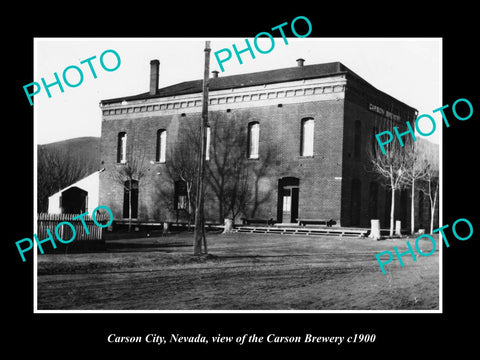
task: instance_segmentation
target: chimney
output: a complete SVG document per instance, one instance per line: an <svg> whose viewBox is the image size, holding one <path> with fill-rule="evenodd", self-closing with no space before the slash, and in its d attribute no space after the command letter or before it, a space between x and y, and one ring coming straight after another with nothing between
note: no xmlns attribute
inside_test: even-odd
<svg viewBox="0 0 480 360"><path fill-rule="evenodd" d="M159 60L150 60L150 95L154 95L157 94L159 82L159 64L160 64Z"/></svg>
<svg viewBox="0 0 480 360"><path fill-rule="evenodd" d="M218 78L219 71L214 70L213 72L212 70L212 78Z"/></svg>
<svg viewBox="0 0 480 360"><path fill-rule="evenodd" d="M297 66L299 67L303 67L304 63L305 60L302 58L300 58L296 60L297 62Z"/></svg>

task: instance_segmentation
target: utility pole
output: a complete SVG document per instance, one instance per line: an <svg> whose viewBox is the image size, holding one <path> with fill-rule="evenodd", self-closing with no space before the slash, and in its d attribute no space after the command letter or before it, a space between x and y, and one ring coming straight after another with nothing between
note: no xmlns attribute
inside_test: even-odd
<svg viewBox="0 0 480 360"><path fill-rule="evenodd" d="M210 41L206 41L204 50L205 54L204 76L203 83L203 88L202 117L200 129L201 136L200 139L200 148L197 185L197 194L195 216L194 248L194 255L202 255L202 242L204 247L204 252L208 254L205 234L204 209L204 185L205 165L206 143L206 129L208 125L208 83L209 75L210 45Z"/></svg>

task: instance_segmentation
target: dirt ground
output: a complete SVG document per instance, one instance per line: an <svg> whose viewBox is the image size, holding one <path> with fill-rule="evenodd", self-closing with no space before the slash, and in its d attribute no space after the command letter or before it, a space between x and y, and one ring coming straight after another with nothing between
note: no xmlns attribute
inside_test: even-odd
<svg viewBox="0 0 480 360"><path fill-rule="evenodd" d="M410 255L402 256L405 266L401 267L395 256L393 261L385 266L386 274L382 273L375 257L377 253L398 247L399 252L407 251L406 238L377 241L366 238L327 236L308 236L253 234L208 234L208 256L196 257L192 255L192 233L181 233L164 237L110 240L105 251L71 254L56 253L38 256L37 299L37 310L295 310L430 310L439 308L439 264L438 237L436 253L426 257L417 255L417 262L413 261ZM432 249L431 241L423 239L419 241L422 252L427 253ZM414 248L415 237L410 242Z"/></svg>

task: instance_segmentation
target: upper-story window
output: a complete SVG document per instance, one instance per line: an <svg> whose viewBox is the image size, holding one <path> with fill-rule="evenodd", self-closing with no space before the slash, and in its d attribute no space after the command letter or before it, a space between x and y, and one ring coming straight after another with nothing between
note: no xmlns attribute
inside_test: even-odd
<svg viewBox="0 0 480 360"><path fill-rule="evenodd" d="M301 156L313 156L314 142L314 119L310 118L302 119L301 128L301 148L300 150Z"/></svg>
<svg viewBox="0 0 480 360"><path fill-rule="evenodd" d="M166 158L166 139L167 133L165 129L161 129L157 131L156 154L156 161L161 163L165 162Z"/></svg>
<svg viewBox="0 0 480 360"><path fill-rule="evenodd" d="M377 152L377 144L376 133L377 135L380 131L378 127L374 127L372 128L371 145L371 152L373 156L376 156Z"/></svg>
<svg viewBox="0 0 480 360"><path fill-rule="evenodd" d="M251 159L258 159L259 157L259 123L257 122L251 122L248 126L248 158Z"/></svg>
<svg viewBox="0 0 480 360"><path fill-rule="evenodd" d="M127 162L127 136L126 132L121 132L118 134L117 141L117 163L121 163L123 164Z"/></svg>
<svg viewBox="0 0 480 360"><path fill-rule="evenodd" d="M206 128L206 148L205 158L207 161L210 160L210 143L211 131L210 126L207 125Z"/></svg>
<svg viewBox="0 0 480 360"><path fill-rule="evenodd" d="M361 122L358 120L355 121L354 130L354 159L356 160L360 160L361 158L361 143L362 139L361 134Z"/></svg>

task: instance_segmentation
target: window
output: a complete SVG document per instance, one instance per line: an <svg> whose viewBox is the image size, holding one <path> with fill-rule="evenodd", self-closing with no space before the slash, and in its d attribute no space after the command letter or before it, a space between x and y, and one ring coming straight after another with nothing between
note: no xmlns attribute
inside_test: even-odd
<svg viewBox="0 0 480 360"><path fill-rule="evenodd" d="M361 159L361 122L357 120L356 122L355 120L354 133L354 159L358 161L359 160Z"/></svg>
<svg viewBox="0 0 480 360"><path fill-rule="evenodd" d="M123 213L123 218L130 218L130 208L131 210L131 218L138 218L138 208L139 188L139 184L137 180L132 180L130 185L130 180L126 180L124 184L124 190Z"/></svg>
<svg viewBox="0 0 480 360"><path fill-rule="evenodd" d="M375 181L370 183L369 192L369 218L372 219L377 219L378 213L378 185Z"/></svg>
<svg viewBox="0 0 480 360"><path fill-rule="evenodd" d="M258 159L259 157L259 123L257 122L253 122L248 124L248 158L251 159Z"/></svg>
<svg viewBox="0 0 480 360"><path fill-rule="evenodd" d="M157 131L156 156L156 161L164 163L165 162L166 154L166 130L162 129L161 129Z"/></svg>
<svg viewBox="0 0 480 360"><path fill-rule="evenodd" d="M379 128L377 127L373 127L372 130L371 147L371 151L373 156L375 156L377 153L377 143L376 134L380 133L379 132Z"/></svg>
<svg viewBox="0 0 480 360"><path fill-rule="evenodd" d="M352 180L351 187L351 202L350 206L351 214L351 226L360 226L361 224L361 181L356 178Z"/></svg>
<svg viewBox="0 0 480 360"><path fill-rule="evenodd" d="M210 126L207 126L206 129L206 149L205 158L207 161L210 160L210 135L211 137L210 130Z"/></svg>
<svg viewBox="0 0 480 360"><path fill-rule="evenodd" d="M303 119L301 127L301 156L313 156L314 140L314 120L310 118L308 119Z"/></svg>
<svg viewBox="0 0 480 360"><path fill-rule="evenodd" d="M419 226L421 227L425 226L423 225L424 219L424 197L425 199L424 193L423 191L419 191L418 198L418 218Z"/></svg>
<svg viewBox="0 0 480 360"><path fill-rule="evenodd" d="M123 164L127 162L126 153L127 147L126 149L127 141L127 136L126 132L121 132L118 134L117 143L117 163L121 163Z"/></svg>
<svg viewBox="0 0 480 360"><path fill-rule="evenodd" d="M180 180L175 182L174 187L175 185L175 189L174 209L177 210L188 210L187 191L187 185L185 181Z"/></svg>

